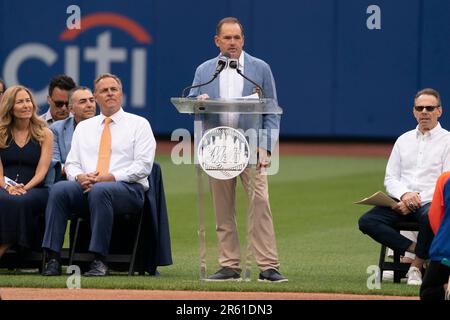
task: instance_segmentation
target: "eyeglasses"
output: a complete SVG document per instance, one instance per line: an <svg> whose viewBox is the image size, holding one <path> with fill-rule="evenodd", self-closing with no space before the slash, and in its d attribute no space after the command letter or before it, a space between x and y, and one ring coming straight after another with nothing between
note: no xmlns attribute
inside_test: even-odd
<svg viewBox="0 0 450 320"><path fill-rule="evenodd" d="M54 105L58 108L61 108L65 106L68 107L68 101L56 101L51 98L49 98L53 101Z"/></svg>
<svg viewBox="0 0 450 320"><path fill-rule="evenodd" d="M423 111L425 108L427 112L433 112L435 109L441 107L439 106L414 106L414 109L418 112L423 112Z"/></svg>

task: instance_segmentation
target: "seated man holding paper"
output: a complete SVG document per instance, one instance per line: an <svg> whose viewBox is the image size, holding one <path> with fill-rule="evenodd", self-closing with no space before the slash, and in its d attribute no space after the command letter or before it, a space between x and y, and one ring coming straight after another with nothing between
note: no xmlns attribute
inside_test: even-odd
<svg viewBox="0 0 450 320"><path fill-rule="evenodd" d="M376 206L362 216L359 220L359 229L378 242L398 251L415 253L416 257L412 263L408 273L408 285L421 285L422 281L421 270L424 260L428 258L428 253L432 238L429 226L427 216L437 179L444 171L448 171L450 167L450 136L448 131L442 128L438 121L442 113L441 100L438 92L432 89L423 89L416 94L414 101L413 113L418 123L416 129L407 132L400 136L395 143L387 165L384 183L388 194L399 202L390 207ZM402 221L419 221L421 225L417 242L412 241L395 230L392 225Z"/></svg>

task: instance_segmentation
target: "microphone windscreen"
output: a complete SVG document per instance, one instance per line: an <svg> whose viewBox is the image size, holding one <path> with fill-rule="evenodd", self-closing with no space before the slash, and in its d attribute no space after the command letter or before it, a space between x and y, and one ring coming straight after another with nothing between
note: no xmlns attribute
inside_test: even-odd
<svg viewBox="0 0 450 320"><path fill-rule="evenodd" d="M225 57L221 56L217 62L217 66L221 66L223 68L226 66L228 58L227 60Z"/></svg>
<svg viewBox="0 0 450 320"><path fill-rule="evenodd" d="M237 69L239 64L237 59L229 59L229 67L232 69Z"/></svg>

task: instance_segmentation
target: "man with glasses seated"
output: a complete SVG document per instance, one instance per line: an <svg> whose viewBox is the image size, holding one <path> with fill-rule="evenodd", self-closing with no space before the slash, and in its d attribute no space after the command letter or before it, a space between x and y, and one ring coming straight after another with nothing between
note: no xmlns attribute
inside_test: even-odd
<svg viewBox="0 0 450 320"><path fill-rule="evenodd" d="M414 101L413 114L418 124L416 129L407 132L400 136L395 143L387 164L384 184L388 194L399 202L392 207L375 207L363 215L359 220L359 229L376 241L383 244L392 249L400 251L403 256L405 252L415 253L416 257L412 262L407 275L407 285L422 285L422 269L424 260L428 258L428 253L433 237L427 218L437 179L444 172L450 170L450 135L448 131L442 128L438 120L442 113L442 107L439 93L435 90L427 88L420 91L416 95ZM412 241L392 228L397 222L420 221L420 227L417 242Z"/></svg>
<svg viewBox="0 0 450 320"><path fill-rule="evenodd" d="M49 125L58 120L63 120L69 117L70 115L68 103L68 99L69 91L73 89L76 85L73 79L66 75L58 75L51 79L48 90L48 94L47 101L49 105L48 111L41 116L47 123Z"/></svg>

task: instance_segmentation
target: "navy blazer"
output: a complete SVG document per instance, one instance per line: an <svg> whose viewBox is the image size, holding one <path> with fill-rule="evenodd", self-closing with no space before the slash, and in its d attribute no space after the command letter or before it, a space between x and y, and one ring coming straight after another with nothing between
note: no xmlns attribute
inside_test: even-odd
<svg viewBox="0 0 450 320"><path fill-rule="evenodd" d="M151 173L148 179L149 183L149 188L145 195L146 197L144 207L144 216L141 242L143 255L143 269L153 275L156 270L157 266L167 266L173 263L172 259L169 226L168 216L163 183L161 169L159 164L154 162Z"/></svg>
<svg viewBox="0 0 450 320"><path fill-rule="evenodd" d="M53 152L53 160L57 161L63 164L66 162L66 159L71 147L71 143L73 135L74 129L74 118L72 117L65 118L67 119L57 121L51 124L49 128L51 129L54 135Z"/></svg>

